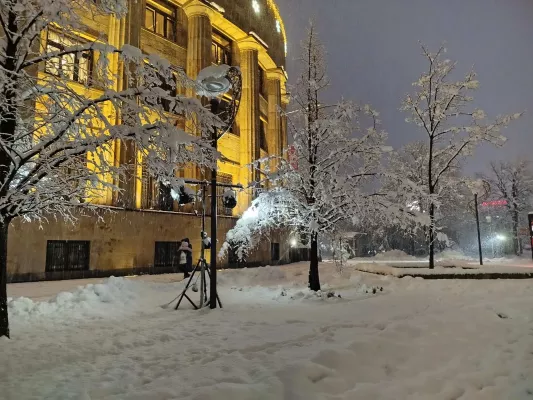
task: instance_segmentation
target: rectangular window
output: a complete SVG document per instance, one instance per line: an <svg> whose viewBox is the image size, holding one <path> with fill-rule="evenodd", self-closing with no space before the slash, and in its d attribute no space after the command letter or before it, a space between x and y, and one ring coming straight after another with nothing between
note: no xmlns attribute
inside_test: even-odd
<svg viewBox="0 0 533 400"><path fill-rule="evenodd" d="M262 97L266 99L268 95L267 92L267 79L265 70L263 68L259 67L259 92Z"/></svg>
<svg viewBox="0 0 533 400"><path fill-rule="evenodd" d="M231 50L213 41L212 46L212 62L215 64L220 65L222 64L231 65Z"/></svg>
<svg viewBox="0 0 533 400"><path fill-rule="evenodd" d="M142 181L141 196L141 209L155 209L157 205L157 192L156 194L157 183L155 179L149 174L148 168L145 160L143 160L142 165L142 176L141 183Z"/></svg>
<svg viewBox="0 0 533 400"><path fill-rule="evenodd" d="M159 199L159 210L164 211L173 211L174 199L172 198L170 186L166 185L162 183L159 183L159 191L158 195Z"/></svg>
<svg viewBox="0 0 533 400"><path fill-rule="evenodd" d="M166 20L165 15L160 13L156 11L155 14L156 18L155 19L155 33L159 34L159 35L163 36L165 35L166 27L166 23L165 25Z"/></svg>
<svg viewBox="0 0 533 400"><path fill-rule="evenodd" d="M268 152L267 135L267 128L266 124L267 123L262 120L260 122L260 133L259 131L260 137L260 148L263 150Z"/></svg>
<svg viewBox="0 0 533 400"><path fill-rule="evenodd" d="M155 242L155 251L154 266L155 268L174 267L178 267L178 261L177 254L180 242Z"/></svg>
<svg viewBox="0 0 533 400"><path fill-rule="evenodd" d="M224 207L223 199L223 195L227 188L228 187L217 186L217 214L219 215L232 216L232 210ZM225 184L232 184L232 179L233 181L232 175L218 172L217 177L217 182Z"/></svg>
<svg viewBox="0 0 533 400"><path fill-rule="evenodd" d="M170 40L174 40L175 32L175 24L174 20L168 19L166 25L165 37L169 38L173 38Z"/></svg>
<svg viewBox="0 0 533 400"><path fill-rule="evenodd" d="M222 98L220 101L218 109L217 115L220 119L224 121L228 121L230 119L231 115L231 100L227 98ZM236 120L235 120L232 127L231 126L230 132L236 135L240 135L237 128L237 124Z"/></svg>
<svg viewBox="0 0 533 400"><path fill-rule="evenodd" d="M225 38L221 34L214 33L213 36L211 49L212 51L212 63L219 65L223 64L230 65L232 64L231 53L231 41Z"/></svg>
<svg viewBox="0 0 533 400"><path fill-rule="evenodd" d="M145 11L145 28L150 31L155 32L155 10L148 7L147 7Z"/></svg>
<svg viewBox="0 0 533 400"><path fill-rule="evenodd" d="M146 29L159 35L171 41L175 41L175 35L177 9L173 6L166 3L162 3L150 1L145 10L145 21L144 25Z"/></svg>
<svg viewBox="0 0 533 400"><path fill-rule="evenodd" d="M169 82L165 79L161 77L161 83L160 88L164 90L170 97L176 97L177 93L176 85L177 85L175 77L174 78L174 82ZM162 99L158 102L166 112L168 112L172 111L171 108L172 103L171 99Z"/></svg>
<svg viewBox="0 0 533 400"><path fill-rule="evenodd" d="M274 261L279 261L280 259L280 244L278 243L271 243L271 260Z"/></svg>
<svg viewBox="0 0 533 400"><path fill-rule="evenodd" d="M63 241L49 240L47 242L46 263L45 272L66 271L78 271L89 270L90 254L90 241Z"/></svg>
<svg viewBox="0 0 533 400"><path fill-rule="evenodd" d="M92 52L87 51L76 53L71 53L50 59L45 64L45 72L63 78L85 84L89 84L92 71ZM62 36L55 31L49 30L47 35L46 50L47 53L60 52L84 43L82 41Z"/></svg>
<svg viewBox="0 0 533 400"><path fill-rule="evenodd" d="M151 87L158 87L165 91L168 95L168 96L173 98L177 96L177 82L175 77L168 79L158 74L159 82L154 79L152 83L151 82ZM155 101L148 99L145 100L148 105L154 106L159 105L164 111L169 112L173 111L174 107L172 106L172 99L158 97ZM175 80L172 82L169 80L171 79ZM171 106L173 107L171 111Z"/></svg>

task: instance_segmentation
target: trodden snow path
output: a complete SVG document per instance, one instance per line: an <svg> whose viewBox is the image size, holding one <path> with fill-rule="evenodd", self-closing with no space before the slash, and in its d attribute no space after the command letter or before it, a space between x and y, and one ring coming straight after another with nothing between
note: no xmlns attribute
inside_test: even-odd
<svg viewBox="0 0 533 400"><path fill-rule="evenodd" d="M198 400L431 399L533 399L533 281L431 281L379 277L346 270L342 278L335 275L335 268L327 263L321 266L323 278L339 291L344 298L324 300L311 297L302 289L306 276L305 264L292 266L220 273L223 310L202 311L163 309L158 306L172 299L182 285L177 276L112 279L63 294L48 302L33 302L27 299L15 299L10 307L14 339L0 341L0 399L190 399ZM14 286L10 293L41 298L52 294L44 282L33 294L31 284ZM372 285L385 288L375 295L365 293Z"/></svg>

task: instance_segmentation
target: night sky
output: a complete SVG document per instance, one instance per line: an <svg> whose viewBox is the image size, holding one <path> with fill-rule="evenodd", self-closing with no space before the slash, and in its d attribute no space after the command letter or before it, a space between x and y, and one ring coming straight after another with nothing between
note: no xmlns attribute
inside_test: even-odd
<svg viewBox="0 0 533 400"><path fill-rule="evenodd" d="M474 65L481 87L475 94L475 105L485 110L489 116L525 111L523 118L513 123L505 132L510 141L501 150L484 145L467 165L466 171L470 173L483 170L490 161L516 158L533 154L533 1L527 0L277 0L286 26L289 41L287 65L290 82L294 82L298 71L295 59L299 53L299 44L304 37L309 19L313 18L328 52L329 75L332 87L328 94L329 100L343 97L365 103L371 103L381 114L384 127L389 133L389 144L397 147L414 140L426 138L415 127L404 122L405 114L399 111L401 101L406 93L412 90L411 84L426 69L425 59L421 56L418 41L425 43L434 51L445 41L448 50L447 57L458 62L458 70L463 75Z"/></svg>

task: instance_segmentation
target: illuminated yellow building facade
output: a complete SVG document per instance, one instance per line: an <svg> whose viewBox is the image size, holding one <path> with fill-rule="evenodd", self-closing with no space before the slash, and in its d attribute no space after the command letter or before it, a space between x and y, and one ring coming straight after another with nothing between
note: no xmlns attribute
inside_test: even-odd
<svg viewBox="0 0 533 400"><path fill-rule="evenodd" d="M225 183L242 184L245 188L254 178L247 164L266 155L280 154L287 144L286 124L278 111L286 106L286 75L284 71L287 43L284 24L274 0L219 0L215 2L196 0L130 0L128 16L120 20L111 16L83 20L87 28L66 45L103 39L118 48L126 43L139 48L146 54L159 54L175 66L183 68L191 78L195 78L199 71L212 64L226 64L239 66L242 73L243 90L237 120L231 131L220 140L219 180ZM141 156L123 144L117 143L112 152L116 163L132 164L131 179L120 182L122 193L110 192L93 200L109 209L97 215L81 216L74 225L52 219L40 225L15 221L10 228L8 256L8 273L13 280L51 279L144 273L168 272L175 269L175 250L179 240L188 237L192 242L195 260L199 257L201 220L197 205L179 206L170 195L170 190L154 180L143 171ZM248 261L265 265L286 260L287 243L274 235ZM239 194L238 207L232 211L220 208L218 245L222 243L226 233L235 223L236 219L249 205L254 193L248 189ZM87 89L86 82L91 73L91 54L81 54L68 62L73 65L68 78L87 96L98 89ZM43 44L51 51L60 50L64 44L51 29L43 33ZM184 178L206 179L201 170L191 165L180 172ZM48 63L38 74L53 74L58 66ZM118 60L112 59L110 65L118 73ZM226 265L232 260L227 260L221 264Z"/></svg>

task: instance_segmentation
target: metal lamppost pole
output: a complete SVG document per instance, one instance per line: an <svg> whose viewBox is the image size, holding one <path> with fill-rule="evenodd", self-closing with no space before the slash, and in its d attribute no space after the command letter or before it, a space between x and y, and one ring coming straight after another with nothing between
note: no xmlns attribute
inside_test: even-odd
<svg viewBox="0 0 533 400"><path fill-rule="evenodd" d="M482 245L481 240L480 224L479 217L478 194L476 193L474 194L475 210L476 221L477 227L477 231L478 245L479 253L480 265L484 265L483 264Z"/></svg>
<svg viewBox="0 0 533 400"><path fill-rule="evenodd" d="M242 76L239 68L225 65L207 67L198 74L197 83L201 94L211 99L211 112L219 117L223 126L213 126L210 133L211 144L215 152L218 148L218 140L232 128L236 118L240 101L242 89ZM217 306L217 205L217 167L216 162L211 170L211 246L210 269L210 308L214 310ZM219 109L220 101L218 97L222 96L230 91L229 106L223 110L223 113L219 113Z"/></svg>
<svg viewBox="0 0 533 400"><path fill-rule="evenodd" d="M215 162L215 166L211 169L211 237L210 276L210 308L215 309L217 305L217 256L216 252L217 246L217 167ZM212 146L216 152L218 148L218 132L215 126L212 130ZM217 99L211 99L211 110L215 115L218 113L219 103Z"/></svg>
<svg viewBox="0 0 533 400"><path fill-rule="evenodd" d="M529 243L531 243L531 257L533 260L533 213L529 213L527 216L527 217L529 224L528 228L529 230Z"/></svg>

